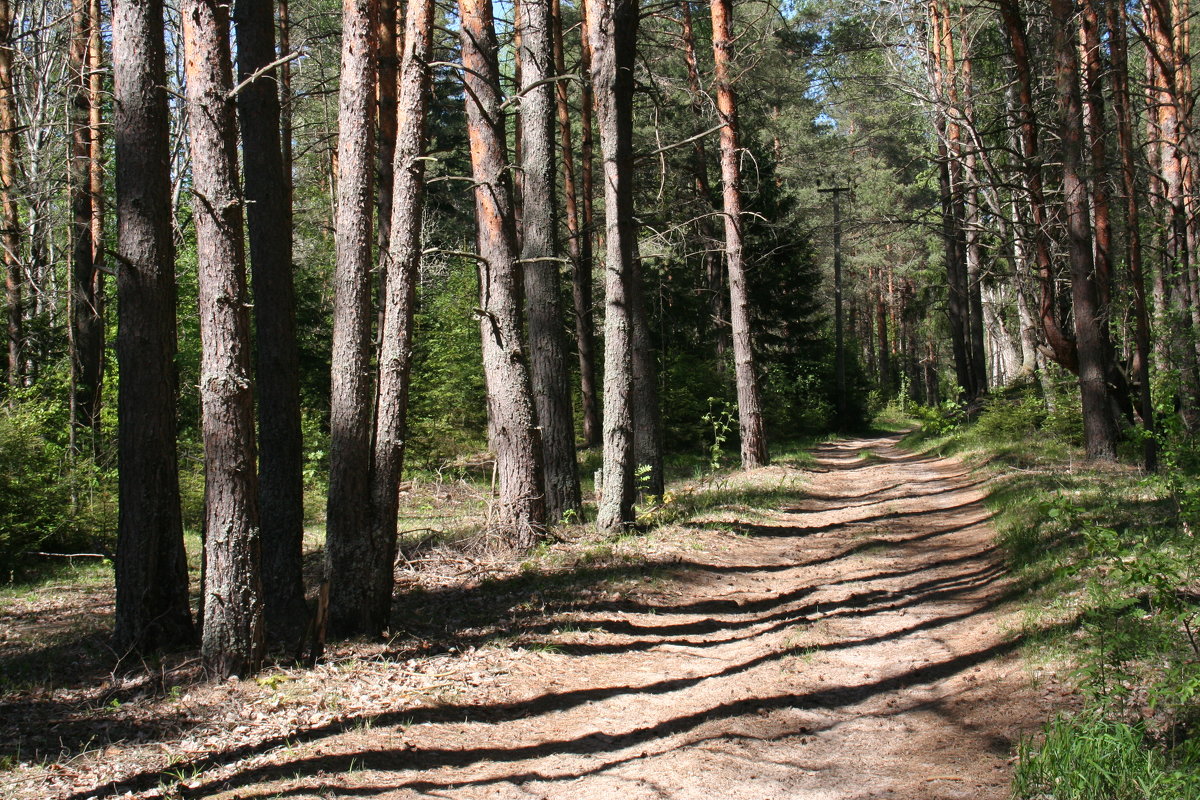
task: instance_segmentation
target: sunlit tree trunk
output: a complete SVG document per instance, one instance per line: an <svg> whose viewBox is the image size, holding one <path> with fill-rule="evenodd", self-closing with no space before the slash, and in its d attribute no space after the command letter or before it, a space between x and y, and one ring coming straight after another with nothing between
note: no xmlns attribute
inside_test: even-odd
<svg viewBox="0 0 1200 800"><path fill-rule="evenodd" d="M120 375L118 399L118 538L115 564L116 584L115 646L119 654L191 643L196 635L189 607L188 574L181 519L176 442L177 419L175 250L173 238L162 0L113 0L114 122L119 314L117 354ZM0 0L0 19L8 19L4 0Z"/></svg>
<svg viewBox="0 0 1200 800"><path fill-rule="evenodd" d="M511 191L507 177L496 40L491 0L459 0L466 108L475 191L481 306L480 320L484 367L488 394L491 447L496 458L497 494L489 522L515 547L527 548L544 535L546 516L541 449L531 395L531 386L521 335L520 313L522 292Z"/></svg>
<svg viewBox="0 0 1200 800"><path fill-rule="evenodd" d="M13 79L13 15L8 0L0 0L0 244L4 266L6 291L6 340L5 347L7 358L6 380L9 386L15 387L21 384L22 336L22 280L19 255L20 241L20 222L14 181L18 140L16 130L17 113Z"/></svg>
<svg viewBox="0 0 1200 800"><path fill-rule="evenodd" d="M729 277L730 297L730 316L739 416L742 468L750 469L766 465L769 459L751 328L751 316L744 264L743 219L739 163L741 156L735 94L732 84L732 0L712 0L710 7L713 30L713 43L718 112L722 126L720 136L726 254L726 269Z"/></svg>
<svg viewBox="0 0 1200 800"><path fill-rule="evenodd" d="M522 66L518 128L521 132L522 215L520 247L525 289L531 377L535 409L541 433L547 516L552 523L578 515L582 508L576 455L560 283L561 252L557 239L558 216L555 175L555 73L551 0L522 0L519 6L520 55Z"/></svg>
<svg viewBox="0 0 1200 800"><path fill-rule="evenodd" d="M250 325L245 268L243 213L238 184L237 127L230 93L233 87L228 8L217 0L185 0L182 6L193 177L193 218L196 230L200 329L202 349L200 389L205 457L205 547L202 654L206 668L220 676L251 673L260 667L264 646L260 567L260 530L253 399L250 363Z"/></svg>
<svg viewBox="0 0 1200 800"><path fill-rule="evenodd" d="M589 35L593 54L591 73L602 148L605 195L606 256L605 263L605 349L602 488L596 524L601 531L620 532L634 522L634 464L632 402L633 383L631 302L636 238L633 202L632 101L639 11L636 0L585 0Z"/></svg>
<svg viewBox="0 0 1200 800"><path fill-rule="evenodd" d="M296 302L292 261L292 210L286 204L289 194L278 189L286 184L281 145L281 112L276 70L270 70L243 87L236 98L242 137L249 251L253 285L256 338L259 447L259 491L262 522L263 582L266 627L269 638L296 648L308 624L303 581L303 455L301 422L299 358L295 317ZM234 6L239 84L276 61L273 0L237 0Z"/></svg>

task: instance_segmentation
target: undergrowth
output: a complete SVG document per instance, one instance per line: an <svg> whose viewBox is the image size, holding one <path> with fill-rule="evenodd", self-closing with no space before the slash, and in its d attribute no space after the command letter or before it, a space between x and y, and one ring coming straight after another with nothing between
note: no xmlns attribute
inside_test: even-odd
<svg viewBox="0 0 1200 800"><path fill-rule="evenodd" d="M1081 458L1077 399L1056 396L1048 405L1033 385L1000 393L973 410L953 402L914 414L923 427L906 438L908 444L929 451L958 454L991 475L989 503L1002 547L1023 592L1028 657L1066 668L1080 697L1080 709L1048 722L1041 736L1020 745L1012 795L1019 800L1191 800L1200 796L1200 545L1192 533L1200 523L1200 444L1173 429L1159 436L1163 470L1151 475L1129 466L1089 464Z"/></svg>

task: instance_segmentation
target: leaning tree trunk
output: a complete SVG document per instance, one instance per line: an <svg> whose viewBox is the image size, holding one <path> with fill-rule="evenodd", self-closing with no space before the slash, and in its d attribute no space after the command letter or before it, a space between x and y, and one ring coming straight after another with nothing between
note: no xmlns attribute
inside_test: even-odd
<svg viewBox="0 0 1200 800"><path fill-rule="evenodd" d="M1083 111L1080 91L1075 29L1072 24L1073 0L1052 0L1051 9L1054 28L1056 85L1059 109L1064 203L1067 220L1068 250L1072 281L1072 295L1079 369L1078 376L1082 400L1086 452L1091 459L1115 460L1117 431L1111 411L1106 373L1108 350L1100 324L1098 295L1093 274L1092 235L1086 185L1083 180Z"/></svg>
<svg viewBox="0 0 1200 800"><path fill-rule="evenodd" d="M188 574L181 518L176 445L177 417L175 258L169 166L169 135L162 0L113 0L114 127L117 228L119 323L116 347L120 377L118 393L118 537L115 563L116 585L115 645L118 653L141 652L193 642L195 633L189 606ZM4 0L0 0L0 19L8 19Z"/></svg>
<svg viewBox="0 0 1200 800"><path fill-rule="evenodd" d="M515 548L528 548L543 536L547 519L541 451L531 393L531 385L521 338L521 276L517 258L515 221L507 172L496 41L491 0L459 0L466 108L475 191L481 301L480 321L484 368L488 394L491 447L495 455L498 495L491 513L491 522Z"/></svg>
<svg viewBox="0 0 1200 800"><path fill-rule="evenodd" d="M429 100L429 70L427 66L432 40L434 6L432 0L408 0L399 92L397 134L393 149L394 198L389 205L392 215L386 265L388 278L384 300L379 361L379 386L372 477L372 538L376 555L370 612L374 628L383 630L389 617L394 578L393 565L396 555L398 492L405 450L406 425L414 334L414 318L421 252L421 229L424 195L424 158L426 118Z"/></svg>
<svg viewBox="0 0 1200 800"><path fill-rule="evenodd" d="M632 403L633 382L631 305L634 255L636 240L633 200L632 104L639 10L637 0L586 0L587 32L593 53L591 74L603 154L606 235L605 292L605 348L602 487L596 522L598 529L615 534L634 523L634 465Z"/></svg>
<svg viewBox="0 0 1200 800"><path fill-rule="evenodd" d="M573 153L572 132L567 80L560 79L566 74L560 0L552 0L555 71L560 78L556 83L556 100L563 174L565 220L568 233L571 268L575 336L580 375L580 397L583 422L583 447L593 447L600 442L600 418L596 382L594 317L592 306L592 259L591 233L586 224L581 228L580 186ZM586 91L581 112L581 126L591 124L590 95ZM587 66L582 66L585 82ZM591 158L589 143L586 159ZM590 163L586 169L590 177ZM590 199L587 206L590 217ZM583 37L586 46L586 33Z"/></svg>
<svg viewBox="0 0 1200 800"><path fill-rule="evenodd" d="M257 355L258 424L260 441L259 491L262 526L262 567L266 631L272 640L298 648L308 623L303 582L303 454L301 426L299 357L295 317L296 302L292 262L292 214L287 193L278 190L286 183L281 147L281 110L275 70L269 70L242 88L237 97L243 149L249 250L253 284ZM239 83L275 61L273 0L237 0L234 5Z"/></svg>
<svg viewBox="0 0 1200 800"><path fill-rule="evenodd" d="M522 0L518 7L517 28L520 34L519 58L522 65L518 124L522 145L520 157L522 208L520 247L525 289L531 377L537 421L540 427L544 469L546 512L551 523L577 516L582 509L562 312L560 281L560 250L557 239L558 216L555 189L555 107L553 79L555 74L551 0Z"/></svg>
<svg viewBox="0 0 1200 800"><path fill-rule="evenodd" d="M721 121L721 161L727 270L730 290L730 315L741 442L741 462L744 470L766 465L769 459L751 330L751 316L744 264L742 199L740 186L739 161L741 155L735 96L731 80L733 40L731 32L732 18L732 0L711 0L711 11L718 113Z"/></svg>
<svg viewBox="0 0 1200 800"><path fill-rule="evenodd" d="M20 221L14 184L17 146L16 120L17 114L13 78L13 20L9 0L0 0L0 244L4 266L6 290L6 346L7 364L6 379L9 386L15 387L21 384L22 288L19 253L20 243Z"/></svg>
<svg viewBox="0 0 1200 800"><path fill-rule="evenodd" d="M374 552L370 531L371 403L370 363L373 184L376 153L374 138L375 99L376 3L372 0L346 0L343 12L343 36L338 126L336 217L336 254L330 416L331 437L327 521L326 567L329 583L329 630L338 636L374 632Z"/></svg>
<svg viewBox="0 0 1200 800"><path fill-rule="evenodd" d="M72 94L71 112L72 148L70 175L72 216L71 237L72 242L70 311L72 443L79 450L78 434L85 431L90 435L94 449L100 422L100 403L104 353L103 276L97 256L102 252L102 244L96 240L92 197L93 137L99 137L99 127L93 127L92 56L93 42L99 48L98 19L91 19L91 0L72 0L72 29L69 57L71 66Z"/></svg>
<svg viewBox="0 0 1200 800"><path fill-rule="evenodd" d="M193 167L193 217L196 231L200 328L202 350L200 389L205 457L205 545L202 654L206 668L219 676L256 672L263 658L263 632L260 536L253 397L250 362L250 325L245 265L242 201L238 191L237 128L231 94L233 84L229 34L228 7L218 0L185 0L182 7L191 154Z"/></svg>

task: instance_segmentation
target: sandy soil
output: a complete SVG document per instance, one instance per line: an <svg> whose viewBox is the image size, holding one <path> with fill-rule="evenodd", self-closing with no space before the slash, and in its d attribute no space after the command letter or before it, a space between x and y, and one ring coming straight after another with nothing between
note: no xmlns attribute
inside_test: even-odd
<svg viewBox="0 0 1200 800"><path fill-rule="evenodd" d="M978 480L956 461L910 454L892 436L839 442L818 448L817 467L804 473L805 491L765 516L723 509L695 522L670 556L671 567L620 591L595 594L567 610L547 608L518 622L538 646L486 647L439 656L445 672L421 672L427 684L443 675L452 690L416 703L343 715L297 732L182 763L164 783L161 771L145 771L115 789L150 796L237 798L497 798L762 800L1007 798L1014 744L1036 729L1058 699L1043 687L1035 692L1017 654L1019 623L1005 601L1010 591ZM390 680L411 667L384 661L376 666L382 680ZM76 800L96 792L76 789Z"/></svg>

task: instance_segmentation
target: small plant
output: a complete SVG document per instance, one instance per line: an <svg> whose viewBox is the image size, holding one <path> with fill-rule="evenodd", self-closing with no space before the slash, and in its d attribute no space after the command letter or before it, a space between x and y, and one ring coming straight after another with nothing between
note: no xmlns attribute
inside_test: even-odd
<svg viewBox="0 0 1200 800"><path fill-rule="evenodd" d="M710 427L713 437L713 441L709 448L709 471L714 472L720 469L724 446L729 437L734 425L734 416L730 404L715 397L708 397L709 411L701 418Z"/></svg>

